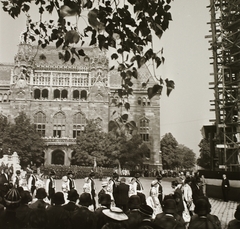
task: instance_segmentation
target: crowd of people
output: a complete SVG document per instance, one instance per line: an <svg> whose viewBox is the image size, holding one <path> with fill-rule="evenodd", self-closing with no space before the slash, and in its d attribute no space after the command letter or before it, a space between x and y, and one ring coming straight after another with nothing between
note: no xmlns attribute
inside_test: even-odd
<svg viewBox="0 0 240 229"><path fill-rule="evenodd" d="M149 195L145 196L140 174L136 173L134 177L121 177L115 171L110 178L104 179L101 183L101 189L97 193L93 170L85 177L82 191L77 190L76 183L74 179L74 174L71 170L62 178L61 191L56 189L55 171L51 170L46 181L43 181L37 170L33 170L25 181L22 180L21 171L16 171L16 174L10 178L5 169L0 176L0 228L7 229L77 229L85 228L92 229L221 229L221 224L219 218L215 215L211 215L211 205L206 195L205 180L203 176L201 177L196 173L193 175L180 173L172 183L173 192L167 194L163 193L162 178L160 174L152 181L149 190ZM228 229L233 229L240 228L240 204L235 213L235 219L229 222Z"/></svg>

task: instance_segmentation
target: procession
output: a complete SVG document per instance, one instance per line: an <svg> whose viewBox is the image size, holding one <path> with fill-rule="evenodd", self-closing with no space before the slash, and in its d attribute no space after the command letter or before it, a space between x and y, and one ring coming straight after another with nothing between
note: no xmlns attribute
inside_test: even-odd
<svg viewBox="0 0 240 229"><path fill-rule="evenodd" d="M192 175L188 173L179 172L178 176L170 183L171 189L163 184L161 175L149 178L150 187L144 187L141 180L143 179L142 174L137 173L132 177L120 176L115 170L110 177L103 177L100 181L95 178L95 172L92 170L87 177L81 180L82 187L79 188L79 179L75 181L73 171L69 170L67 174L60 180L55 180L56 172L53 170L49 171L48 175L45 179L40 170L30 170L27 176L25 172L18 170L10 178L9 169L3 169L1 176L1 187L0 224L4 229L15 228L60 228L65 229L90 228L94 229L119 228L134 228L139 229L148 228L171 229L175 228L184 229L204 228L213 229L221 229L221 224L220 219L215 215L211 215L211 205L205 191L204 179L196 172ZM235 219L231 220L228 225L228 229L239 228L240 212L240 204L235 211ZM101 186L96 185L98 182Z"/></svg>

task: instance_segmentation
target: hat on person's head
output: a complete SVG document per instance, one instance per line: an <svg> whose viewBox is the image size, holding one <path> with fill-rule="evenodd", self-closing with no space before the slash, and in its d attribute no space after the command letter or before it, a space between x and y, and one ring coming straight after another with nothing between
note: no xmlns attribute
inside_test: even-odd
<svg viewBox="0 0 240 229"><path fill-rule="evenodd" d="M140 173L136 173L135 176L135 178L139 178L140 177Z"/></svg>
<svg viewBox="0 0 240 229"><path fill-rule="evenodd" d="M108 186L108 182L107 181L103 181L101 184L102 187L104 187Z"/></svg>
<svg viewBox="0 0 240 229"><path fill-rule="evenodd" d="M53 195L53 199L52 200L55 205L61 205L65 203L64 196L62 192L57 192Z"/></svg>
<svg viewBox="0 0 240 229"><path fill-rule="evenodd" d="M25 190L21 191L23 192L20 192L21 199L21 203L26 204L28 204L31 200L32 202L32 197L29 191Z"/></svg>
<svg viewBox="0 0 240 229"><path fill-rule="evenodd" d="M105 194L100 195L99 200L99 204L106 206L110 205L108 206L110 206L111 202L111 196L110 195L105 193Z"/></svg>
<svg viewBox="0 0 240 229"><path fill-rule="evenodd" d="M133 195L129 197L128 204L129 209L139 209L141 204L141 200L139 196L137 195Z"/></svg>
<svg viewBox="0 0 240 229"><path fill-rule="evenodd" d="M56 174L54 170L50 170L49 175L51 176L52 174L52 176Z"/></svg>
<svg viewBox="0 0 240 229"><path fill-rule="evenodd" d="M114 178L118 178L119 176L117 172L114 172L112 176Z"/></svg>
<svg viewBox="0 0 240 229"><path fill-rule="evenodd" d="M91 205L92 205L92 199L90 193L82 193L79 198L79 203L80 205L87 206L87 207Z"/></svg>
<svg viewBox="0 0 240 229"><path fill-rule="evenodd" d="M205 216L210 213L211 210L209 204L206 199L201 198L197 200L195 204L194 212L198 215L201 216Z"/></svg>
<svg viewBox="0 0 240 229"><path fill-rule="evenodd" d="M102 210L103 214L112 219L116 221L124 221L128 219L128 217L123 211L123 210L117 207L113 207L110 209L104 209Z"/></svg>
<svg viewBox="0 0 240 229"><path fill-rule="evenodd" d="M186 184L191 182L192 181L191 177L186 177L186 178L184 182Z"/></svg>
<svg viewBox="0 0 240 229"><path fill-rule="evenodd" d="M240 203L237 207L237 208L234 214L235 219L240 220Z"/></svg>
<svg viewBox="0 0 240 229"><path fill-rule="evenodd" d="M173 199L167 199L163 201L163 212L166 214L172 214L176 213L176 201Z"/></svg>
<svg viewBox="0 0 240 229"><path fill-rule="evenodd" d="M47 197L47 194L45 189L43 188L38 188L36 192L36 196L34 196L38 199L43 199Z"/></svg>
<svg viewBox="0 0 240 229"><path fill-rule="evenodd" d="M126 178L124 177L123 176L120 180L121 183L125 183L126 182Z"/></svg>
<svg viewBox="0 0 240 229"><path fill-rule="evenodd" d="M146 204L142 205L141 205L138 211L145 216L150 217L154 216L153 215L153 209L148 205L144 205Z"/></svg>
<svg viewBox="0 0 240 229"><path fill-rule="evenodd" d="M22 171L18 170L17 169L16 174L20 174L21 172Z"/></svg>
<svg viewBox="0 0 240 229"><path fill-rule="evenodd" d="M21 200L21 198L20 194L16 188L11 188L4 197L4 201L5 201L7 207L18 207Z"/></svg>
<svg viewBox="0 0 240 229"><path fill-rule="evenodd" d="M69 191L68 192L68 198L66 198L70 201L76 201L79 197L79 195L77 191L78 190L72 189Z"/></svg>
<svg viewBox="0 0 240 229"><path fill-rule="evenodd" d="M158 182L157 180L153 180L151 183L152 186L154 186L159 183Z"/></svg>
<svg viewBox="0 0 240 229"><path fill-rule="evenodd" d="M67 175L73 175L74 174L72 170L68 171Z"/></svg>
<svg viewBox="0 0 240 229"><path fill-rule="evenodd" d="M94 172L90 172L89 175L89 177L94 177L95 175L95 173Z"/></svg>
<svg viewBox="0 0 240 229"><path fill-rule="evenodd" d="M158 181L162 179L162 176L160 175L159 174L156 178Z"/></svg>

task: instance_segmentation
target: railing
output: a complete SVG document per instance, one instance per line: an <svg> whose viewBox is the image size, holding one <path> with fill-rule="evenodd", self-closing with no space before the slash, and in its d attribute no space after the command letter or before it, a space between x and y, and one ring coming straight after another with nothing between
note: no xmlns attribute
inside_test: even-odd
<svg viewBox="0 0 240 229"><path fill-rule="evenodd" d="M46 145L69 145L76 144L76 138L72 138L62 137L63 138L55 137L45 137L41 138L43 139Z"/></svg>

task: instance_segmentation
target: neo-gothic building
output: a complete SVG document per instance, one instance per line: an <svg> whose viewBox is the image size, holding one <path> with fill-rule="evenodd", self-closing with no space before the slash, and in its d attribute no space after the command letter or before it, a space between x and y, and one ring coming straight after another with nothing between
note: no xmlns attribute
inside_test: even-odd
<svg viewBox="0 0 240 229"><path fill-rule="evenodd" d="M135 123L139 133L152 152L150 159L147 164L151 167L155 167L162 168L162 162L160 152L160 100L158 95L149 100L146 89L142 89L142 83L149 80L148 86L152 86L156 83L149 71L145 66L140 69L138 79L134 79L133 94L126 98L122 102L129 102L131 106L130 110L126 110L123 106L118 108L113 101L120 100L115 90L120 88L121 79L118 72L113 70L109 72L109 63L105 53L100 51L96 48L85 48L86 57L82 57L73 64L64 62L58 58L58 50L54 47L49 47L37 51L36 48L25 42L20 42L17 54L14 59L14 64L0 64L0 111L1 115L6 116L9 120L13 121L20 111L24 111L30 118L35 125L37 130L45 140L45 164L59 164L70 165L72 155L71 144L75 144L76 138L79 132L83 130L87 119L95 119L100 123L104 131L108 131L109 123L117 117L117 113L128 114L128 120Z"/></svg>

